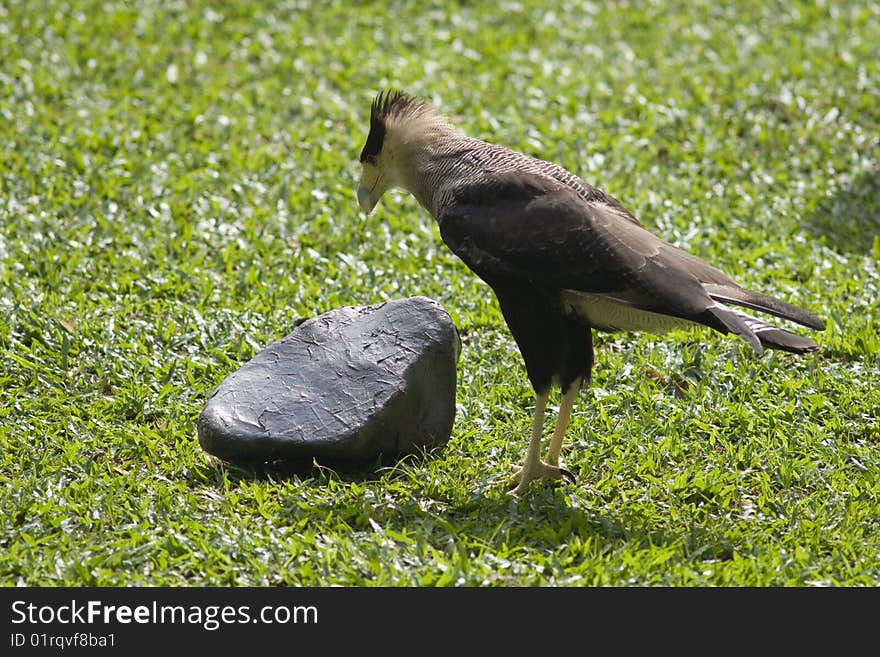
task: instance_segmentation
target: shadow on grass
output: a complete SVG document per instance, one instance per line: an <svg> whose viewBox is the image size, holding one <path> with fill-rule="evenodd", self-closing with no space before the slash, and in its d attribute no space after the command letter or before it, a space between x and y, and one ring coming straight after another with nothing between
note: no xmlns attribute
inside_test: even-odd
<svg viewBox="0 0 880 657"><path fill-rule="evenodd" d="M335 477L340 480L361 482L376 479L386 470L404 463L418 464L422 460L436 457L432 452L389 456L382 456L368 460L323 459L319 461L311 458L278 460L266 462L258 461L243 461L231 462L213 458L208 468L207 479L214 485L221 483L225 477L234 481L249 480L275 480L321 478Z"/></svg>
<svg viewBox="0 0 880 657"><path fill-rule="evenodd" d="M624 544L650 549L659 546L677 545L690 559L723 561L732 558L734 548L724 535L694 524L683 533L637 505L591 510L589 502L574 501L572 496L581 497L580 492L568 484L534 483L520 500L507 495L501 482L475 482L478 487L465 498L447 499L440 490L426 490L424 496L408 496L380 503L363 499L341 506L337 500L311 501L308 513L322 519L331 514L343 520L353 529L374 531L373 521L402 535L416 536L439 547L458 544L502 554L524 549L553 553L577 538L593 552L603 553ZM323 461L319 464L313 461L235 464L214 459L193 485L221 486L224 481L254 481L296 479L312 479L319 486L332 480L359 483L397 477L407 481L406 486L420 483L425 475L425 462L437 457L436 452L411 454L367 462ZM299 516L304 512L295 499L283 502L284 514ZM593 496L584 491L584 499Z"/></svg>
<svg viewBox="0 0 880 657"><path fill-rule="evenodd" d="M880 169L876 169L859 176L837 194L820 201L814 212L803 220L803 228L817 236L828 246L839 253L870 254L880 240Z"/></svg>
<svg viewBox="0 0 880 657"><path fill-rule="evenodd" d="M470 551L485 549L493 553L508 554L524 548L552 554L577 538L593 552L602 553L623 544L650 549L659 546L677 545L693 561L732 559L733 547L724 534L693 524L683 533L637 506L628 506L613 510L592 510L572 503L572 495L579 495L568 485L534 484L520 500L508 496L500 485L483 483L483 489L472 493L466 499L446 500L435 493L416 498L409 496L380 503L364 500L341 506L338 501L311 501L308 514L318 518L336 516L354 530L375 531L374 522L401 535L415 536L442 549L463 544ZM378 460L368 467L363 464L339 463L331 470L328 463L291 462L243 466L215 461L204 474L211 485L219 485L224 479L238 481L289 478L362 482L387 476L389 468L403 479L417 478L424 460L434 457L430 454L412 454L392 459ZM299 516L304 512L296 499L284 501L282 515Z"/></svg>
<svg viewBox="0 0 880 657"><path fill-rule="evenodd" d="M446 517L449 521L472 527L485 527L489 545L496 548L506 545L519 545L538 549L553 550L570 541L574 535L584 539L598 539L605 545L622 541L650 542L655 545L670 542L662 532L656 530L656 517L643 516L635 508L619 513L577 507L571 504L571 488L565 484L557 486L537 483L520 499L515 499L501 492L475 495L469 502L451 509Z"/></svg>

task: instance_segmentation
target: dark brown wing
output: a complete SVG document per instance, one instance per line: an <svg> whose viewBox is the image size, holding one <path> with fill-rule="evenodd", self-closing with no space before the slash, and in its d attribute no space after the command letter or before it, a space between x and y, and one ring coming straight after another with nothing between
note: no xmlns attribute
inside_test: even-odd
<svg viewBox="0 0 880 657"><path fill-rule="evenodd" d="M815 349L815 343L725 307L726 302L756 308L818 328L822 321L795 306L744 290L729 277L698 258L659 239L610 205L587 202L557 182L525 174L502 175L476 187L459 190L437 218L444 242L477 274L488 282L508 280L527 281L540 288L599 294L646 312L675 317L711 326L719 331L737 333L760 353L761 343L794 351ZM794 337L794 343L773 344L773 329Z"/></svg>

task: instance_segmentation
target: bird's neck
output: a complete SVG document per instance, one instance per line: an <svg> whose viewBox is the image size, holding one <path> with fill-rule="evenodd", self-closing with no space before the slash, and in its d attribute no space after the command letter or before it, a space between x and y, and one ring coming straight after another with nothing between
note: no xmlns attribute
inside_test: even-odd
<svg viewBox="0 0 880 657"><path fill-rule="evenodd" d="M400 159L398 168L401 186L412 194L421 205L436 218L438 215L444 194L464 178L477 172L478 164L474 160L465 156L473 150L473 141L454 131L438 132L434 134L426 134L421 144L413 144Z"/></svg>

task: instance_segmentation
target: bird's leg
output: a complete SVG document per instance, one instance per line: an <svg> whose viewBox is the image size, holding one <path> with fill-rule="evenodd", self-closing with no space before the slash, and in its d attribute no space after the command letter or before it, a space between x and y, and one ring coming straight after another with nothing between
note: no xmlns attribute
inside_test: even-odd
<svg viewBox="0 0 880 657"><path fill-rule="evenodd" d="M548 397L548 392L536 394L536 406L533 420L531 436L524 463L515 470L512 482L514 486L508 493L518 498L526 490L530 482L536 479L543 478L556 480L565 477L572 477L572 475L556 466L543 462L540 457L544 415Z"/></svg>
<svg viewBox="0 0 880 657"><path fill-rule="evenodd" d="M522 466L518 466L515 470L515 482L519 479L523 470L533 470L540 461L540 455L543 430L543 424L546 406L548 399L548 393L536 394L536 406L533 417L532 430L529 444L527 449L525 461Z"/></svg>
<svg viewBox="0 0 880 657"><path fill-rule="evenodd" d="M579 392L581 384L581 378L577 378L563 394L561 400L556 424L552 438L549 446L547 458L547 463L554 466L564 469L564 465L560 462L560 454L565 433L569 423L573 405Z"/></svg>

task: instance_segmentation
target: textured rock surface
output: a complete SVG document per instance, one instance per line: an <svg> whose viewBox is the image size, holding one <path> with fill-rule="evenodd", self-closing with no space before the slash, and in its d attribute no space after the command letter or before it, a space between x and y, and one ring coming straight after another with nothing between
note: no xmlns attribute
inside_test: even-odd
<svg viewBox="0 0 880 657"><path fill-rule="evenodd" d="M260 461L326 457L335 459L358 460L412 452L444 444L450 436L455 414L456 365L460 347L457 331L448 314L434 301L421 296L371 306L339 308L302 323L291 334L272 344L224 380L210 398L200 416L197 427L200 444L208 452L226 460Z"/></svg>

